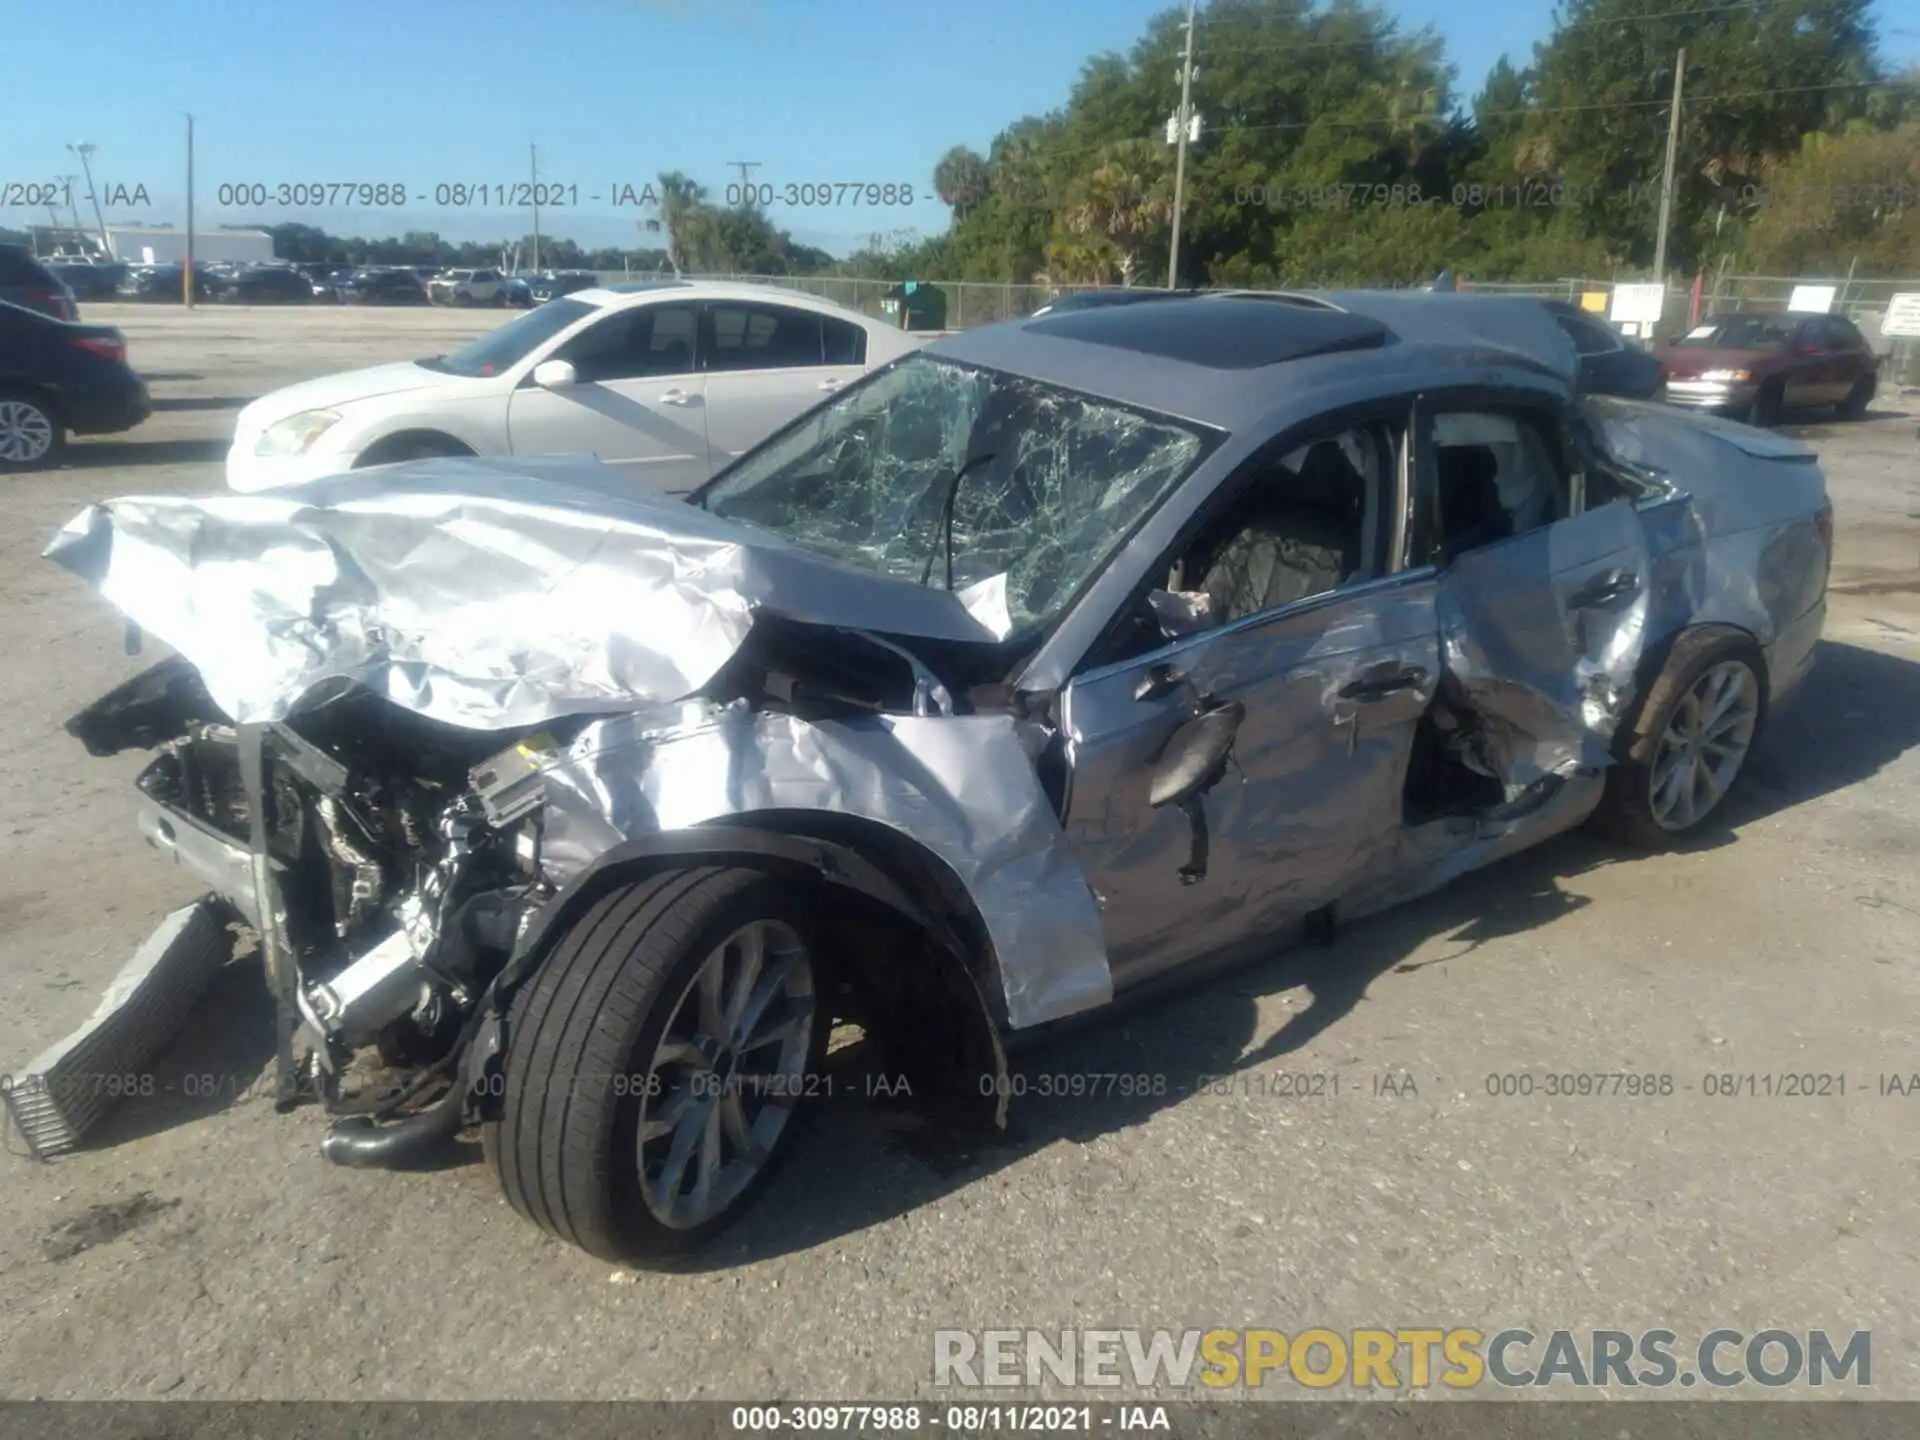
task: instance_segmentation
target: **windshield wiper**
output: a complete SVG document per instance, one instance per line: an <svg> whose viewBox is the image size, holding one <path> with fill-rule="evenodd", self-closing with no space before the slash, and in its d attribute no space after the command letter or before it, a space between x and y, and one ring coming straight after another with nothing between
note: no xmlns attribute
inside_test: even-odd
<svg viewBox="0 0 1920 1440"><path fill-rule="evenodd" d="M985 451L970 456L952 474L948 480L942 501L940 522L944 538L945 566L945 587L950 593L953 587L953 517L956 498L961 480L974 470L996 458L998 451ZM928 583L933 566L935 552L931 547L919 583L924 586Z"/></svg>

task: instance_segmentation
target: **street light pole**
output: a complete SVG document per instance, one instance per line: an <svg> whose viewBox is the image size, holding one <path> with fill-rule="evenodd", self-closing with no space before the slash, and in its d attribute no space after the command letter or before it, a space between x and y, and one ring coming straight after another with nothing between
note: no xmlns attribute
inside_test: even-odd
<svg viewBox="0 0 1920 1440"><path fill-rule="evenodd" d="M195 299L194 137L194 118L189 112L186 116L187 125L186 184L186 256L182 279L184 307L192 309Z"/></svg>
<svg viewBox="0 0 1920 1440"><path fill-rule="evenodd" d="M1191 115L1191 91L1194 26L1197 0L1188 0L1185 28L1185 42L1180 74L1181 94L1177 120L1175 185L1167 289L1177 288L1184 189L1184 170Z"/></svg>
<svg viewBox="0 0 1920 1440"><path fill-rule="evenodd" d="M1664 288L1667 276L1666 267L1667 242L1676 164L1677 146L1681 125L1682 92L1686 52L1684 47L1678 51L1675 64L1674 82L1658 222L1655 264L1656 277Z"/></svg>
<svg viewBox="0 0 1920 1440"><path fill-rule="evenodd" d="M540 267L540 209L538 199L539 189L537 155L537 146L530 144L531 193L533 225L531 270L537 274Z"/></svg>
<svg viewBox="0 0 1920 1440"><path fill-rule="evenodd" d="M102 247L112 254L90 168L90 159L97 149L91 142L83 142L67 144L67 149L77 157L82 164L90 201L95 214Z"/></svg>

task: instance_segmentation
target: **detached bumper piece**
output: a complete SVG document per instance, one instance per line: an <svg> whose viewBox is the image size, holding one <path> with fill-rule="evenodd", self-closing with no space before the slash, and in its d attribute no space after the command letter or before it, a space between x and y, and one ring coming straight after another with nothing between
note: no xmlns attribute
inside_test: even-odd
<svg viewBox="0 0 1920 1440"><path fill-rule="evenodd" d="M115 979L93 1014L78 1030L37 1057L4 1095L6 1106L35 1158L46 1159L78 1148L84 1136L121 1097L104 1084L104 1077L134 1074L173 1037L186 1015L234 953L227 927L233 912L211 895L169 914Z"/></svg>

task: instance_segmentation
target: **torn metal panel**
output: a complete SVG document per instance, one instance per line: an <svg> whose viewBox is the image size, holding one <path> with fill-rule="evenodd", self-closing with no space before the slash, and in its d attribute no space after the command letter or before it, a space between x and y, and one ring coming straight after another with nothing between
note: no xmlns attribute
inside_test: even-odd
<svg viewBox="0 0 1920 1440"><path fill-rule="evenodd" d="M477 729L505 729L571 714L618 711L683 697L702 687L738 649L757 611L806 622L952 641L992 642L996 635L946 590L854 569L760 531L645 492L590 460L512 460L437 459L342 476L268 494L133 497L91 506L56 535L46 554L92 583L133 621L192 661L221 711L238 723L279 720L352 680L421 715Z"/></svg>
<svg viewBox="0 0 1920 1440"><path fill-rule="evenodd" d="M1651 562L1636 511L1618 502L1458 557L1439 579L1438 617L1449 691L1477 723L1472 753L1483 771L1501 782L1510 802L1546 779L1606 767L1612 736L1634 693L1637 667L1646 641Z"/></svg>
<svg viewBox="0 0 1920 1440"><path fill-rule="evenodd" d="M1586 403L1608 453L1635 468L1655 474L1674 491L1671 501L1642 504L1641 512L1660 578L1653 621L1657 630L1691 623L1727 623L1746 629L1765 647L1823 602L1830 555L1815 517L1828 508L1825 479L1813 450L1792 438L1708 416L1636 402L1598 399Z"/></svg>
<svg viewBox="0 0 1920 1440"><path fill-rule="evenodd" d="M34 1059L3 1093L6 1105L33 1154L44 1159L73 1149L124 1092L107 1081L138 1074L151 1056L173 1039L181 1022L233 954L233 939L227 928L230 911L209 896L172 912L158 926L111 983L91 1016L78 1030Z"/></svg>
<svg viewBox="0 0 1920 1440"><path fill-rule="evenodd" d="M538 767L546 793L541 860L549 880L562 884L600 853L628 838L739 816L813 810L863 817L909 836L942 860L969 892L991 941L1009 1024L1018 1029L1108 1003L1113 993L1098 912L1085 876L1070 853L1011 716L877 717L869 721L811 723L794 716L691 702L594 722L566 748L542 758Z"/></svg>

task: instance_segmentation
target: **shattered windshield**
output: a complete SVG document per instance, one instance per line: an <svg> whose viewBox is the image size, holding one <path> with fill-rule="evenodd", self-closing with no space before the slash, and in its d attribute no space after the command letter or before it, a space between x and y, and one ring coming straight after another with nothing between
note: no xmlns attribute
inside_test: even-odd
<svg viewBox="0 0 1920 1440"><path fill-rule="evenodd" d="M714 514L777 532L792 544L865 569L933 586L949 585L997 611L1004 593L1005 631L1018 632L1049 621L1114 554L1140 521L1195 467L1217 437L1194 426L1018 376L916 354L881 373L730 468L698 500Z"/></svg>

